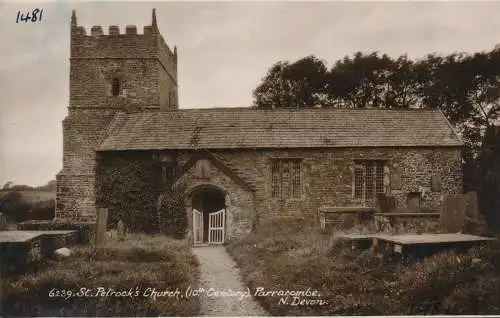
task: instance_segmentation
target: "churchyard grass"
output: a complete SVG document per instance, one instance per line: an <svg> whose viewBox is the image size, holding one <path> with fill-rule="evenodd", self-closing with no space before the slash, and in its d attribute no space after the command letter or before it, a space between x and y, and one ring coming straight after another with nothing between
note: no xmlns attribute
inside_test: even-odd
<svg viewBox="0 0 500 318"><path fill-rule="evenodd" d="M58 260L48 260L42 267L34 271L2 280L2 315L11 316L180 316L190 316L197 315L199 311L199 298L180 298L173 294L152 298L152 287L158 292L167 290L174 292L177 288L183 294L188 287L196 287L198 276L198 263L186 242L169 239L163 236L138 235L128 235L122 242L116 238L108 238L105 244L97 249L91 245L74 247L72 256ZM103 288L97 297L92 297L100 287ZM81 294L83 287L90 291L85 295ZM113 293L108 291L120 292L124 294ZM132 295L126 293L132 290Z"/></svg>
<svg viewBox="0 0 500 318"><path fill-rule="evenodd" d="M308 297L289 298L287 303L279 296L262 296L256 299L273 315L389 315L464 314L500 314L500 298L497 297L500 292L500 244L495 242L486 247L475 248L462 255L452 252L444 252L414 263L402 262L388 255L381 255L369 250L352 250L341 243L330 234L321 234L314 225L306 225L303 219L291 219L261 224L257 230L240 240L230 242L226 248L240 266L244 280L254 294L257 289L268 291L304 291L308 289L319 291L320 297ZM324 302L300 302L301 299L316 299Z"/></svg>

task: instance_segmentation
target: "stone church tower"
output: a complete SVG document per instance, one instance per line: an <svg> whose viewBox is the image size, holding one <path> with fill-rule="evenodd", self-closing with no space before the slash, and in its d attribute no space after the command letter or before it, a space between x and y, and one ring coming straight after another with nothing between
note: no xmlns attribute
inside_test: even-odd
<svg viewBox="0 0 500 318"><path fill-rule="evenodd" d="M177 52L175 46L173 51L169 48L159 31L157 24L155 10L153 9L151 26L145 26L142 34L138 33L136 26L126 26L125 33L120 33L119 26L110 26L108 34L104 34L102 26L92 26L90 36L84 27L78 26L75 10L71 15L70 50L70 97L67 117L63 121L63 167L57 176L56 218L62 219L83 220L93 219L95 215L96 150L101 141L106 137L109 124L118 112L178 111Z"/></svg>

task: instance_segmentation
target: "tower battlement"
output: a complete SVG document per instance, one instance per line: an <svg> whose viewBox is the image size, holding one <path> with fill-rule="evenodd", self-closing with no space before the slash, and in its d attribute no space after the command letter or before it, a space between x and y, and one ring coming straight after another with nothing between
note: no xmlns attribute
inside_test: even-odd
<svg viewBox="0 0 500 318"><path fill-rule="evenodd" d="M153 8L152 21L151 25L145 25L139 33L136 25L126 25L123 31L118 25L111 25L106 28L100 25L95 25L90 28L90 32L85 26L81 26L77 24L76 12L73 10L71 21L71 58L126 58L147 59L154 58L158 59L167 72L173 79L177 79L177 49L171 50L163 37L160 33L157 25L155 11Z"/></svg>
<svg viewBox="0 0 500 318"><path fill-rule="evenodd" d="M156 19L155 9L153 9L151 24L143 27L140 34L136 25L128 25L124 26L112 25L105 27L101 25L95 25L89 28L77 24L76 11L72 11L71 22L70 58L71 62L70 73L70 107L86 108L91 107L124 108L122 107L143 108L176 109L178 105L177 88L177 48L172 51L159 31ZM113 81L117 86L113 94Z"/></svg>
<svg viewBox="0 0 500 318"><path fill-rule="evenodd" d="M144 26L143 25L142 32L140 32L141 28L135 25L127 25L122 33L119 25L111 25L106 28L106 26L96 25L88 29L84 26L76 26L75 32L71 34L74 36L90 36L94 37L99 36L105 36L107 35L112 36L135 35L143 35L151 37L152 35L152 25Z"/></svg>

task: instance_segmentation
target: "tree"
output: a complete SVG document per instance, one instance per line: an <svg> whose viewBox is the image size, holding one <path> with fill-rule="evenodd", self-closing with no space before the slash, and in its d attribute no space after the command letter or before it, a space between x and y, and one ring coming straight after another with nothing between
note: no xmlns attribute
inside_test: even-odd
<svg viewBox="0 0 500 318"><path fill-rule="evenodd" d="M50 180L50 181L46 183L46 184L39 187L37 187L37 191L38 190L55 191L57 186L56 180Z"/></svg>
<svg viewBox="0 0 500 318"><path fill-rule="evenodd" d="M11 181L9 181L5 183L2 189L3 189L5 190L11 188L14 183Z"/></svg>
<svg viewBox="0 0 500 318"><path fill-rule="evenodd" d="M330 71L328 89L331 98L337 107L357 107L361 108L368 107L384 107L386 99L388 95L387 90L390 77L395 67L394 61L386 55L379 56L377 51L366 55L358 51L351 59L348 55L342 60L337 61Z"/></svg>
<svg viewBox="0 0 500 318"><path fill-rule="evenodd" d="M326 97L327 77L328 72L324 62L311 55L307 57L300 59L293 63L286 61L280 61L276 63L271 67L259 86L253 91L254 99L254 104L259 108L270 108L291 107L302 108L306 107L323 106L327 103Z"/></svg>
<svg viewBox="0 0 500 318"><path fill-rule="evenodd" d="M476 160L484 131L493 124L498 123L500 116L500 44L489 52L481 52L471 55L463 53L454 53L444 56L430 54L419 60L411 61L405 54L394 60L385 54L380 55L376 52L365 54L358 52L351 57L347 56L340 60L327 72L324 62L313 56L309 56L292 63L282 61L273 65L262 82L254 91L255 105L260 108L291 107L299 108L316 106L343 107L436 108L441 110L463 138L465 143L464 161Z"/></svg>
<svg viewBox="0 0 500 318"><path fill-rule="evenodd" d="M424 59L418 62L418 68L421 94L424 107L441 109L446 116L462 136L466 145L466 150L471 152L472 158L476 158L485 130L498 120L500 113L500 50L495 49L487 53L477 53L470 55L463 53L454 53L444 57L429 55Z"/></svg>
<svg viewBox="0 0 500 318"><path fill-rule="evenodd" d="M500 231L500 126L497 127L491 126L486 131L484 140L478 161L479 165L478 173L479 177L479 204L481 212L485 215L486 219L491 230L498 232Z"/></svg>
<svg viewBox="0 0 500 318"><path fill-rule="evenodd" d="M1 212L5 214L9 219L17 222L26 220L29 213L29 210L31 206L22 196L21 192L17 191L9 191L2 199L0 208Z"/></svg>
<svg viewBox="0 0 500 318"><path fill-rule="evenodd" d="M417 108L423 106L422 96L420 93L421 89L422 73L414 61L408 59L407 55L402 55L393 62L394 63L390 73L388 76L388 80L385 101L385 107L392 108Z"/></svg>

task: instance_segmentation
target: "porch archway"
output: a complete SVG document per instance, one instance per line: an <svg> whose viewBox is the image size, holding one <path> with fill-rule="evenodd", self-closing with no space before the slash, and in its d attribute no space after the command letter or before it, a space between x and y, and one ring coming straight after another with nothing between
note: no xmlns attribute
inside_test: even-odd
<svg viewBox="0 0 500 318"><path fill-rule="evenodd" d="M194 244L203 244L210 243L219 244L223 243L225 238L226 216L226 194L224 190L212 185L200 185L189 191L186 195L186 203L190 208L188 213L192 213L192 225Z"/></svg>

